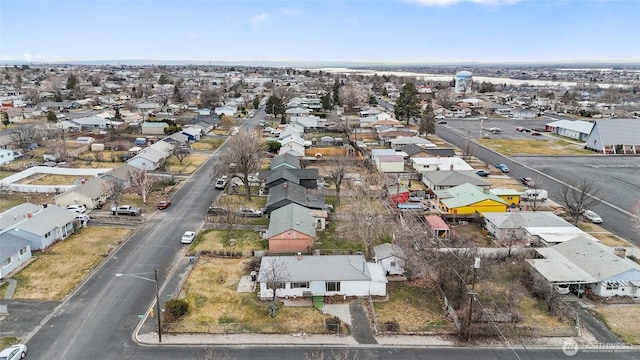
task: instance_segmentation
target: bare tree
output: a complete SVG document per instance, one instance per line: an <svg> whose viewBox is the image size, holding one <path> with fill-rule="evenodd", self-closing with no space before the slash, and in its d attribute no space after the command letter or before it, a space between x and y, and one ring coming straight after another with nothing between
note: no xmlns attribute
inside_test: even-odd
<svg viewBox="0 0 640 360"><path fill-rule="evenodd" d="M114 207L118 207L121 199L126 189L123 184L123 183L114 179L109 179L102 184L102 191L104 195L112 201Z"/></svg>
<svg viewBox="0 0 640 360"><path fill-rule="evenodd" d="M345 219L344 224L344 232L346 236L363 244L365 249L365 259L372 259L372 250L373 246L381 242L384 237L390 237L391 231L389 217L390 215L380 209L379 200L372 200L358 196L356 197L351 197L348 204L343 205Z"/></svg>
<svg viewBox="0 0 640 360"><path fill-rule="evenodd" d="M188 148L182 147L176 147L172 152L172 154L179 162L182 165L185 158L188 156L190 152Z"/></svg>
<svg viewBox="0 0 640 360"><path fill-rule="evenodd" d="M339 95L342 106L343 105L350 109L358 108L366 104L368 99L367 92L363 90L350 85L340 87L340 93Z"/></svg>
<svg viewBox="0 0 640 360"><path fill-rule="evenodd" d="M509 228L504 235L500 237L499 241L505 245L508 249L508 256L511 257L512 248L516 242L520 240L524 237L523 228L524 220L522 217L522 215L516 212L517 213L513 213L509 216L508 223Z"/></svg>
<svg viewBox="0 0 640 360"><path fill-rule="evenodd" d="M451 89L452 88L448 88L444 89L441 89L437 91L436 98L438 104L444 108L449 108L453 105L455 104L455 95Z"/></svg>
<svg viewBox="0 0 640 360"><path fill-rule="evenodd" d="M219 216L220 221L226 225L228 237L231 234L238 219L239 214L238 213L241 206L239 199L235 196L224 195L219 199L218 204L225 209Z"/></svg>
<svg viewBox="0 0 640 360"><path fill-rule="evenodd" d="M13 132L11 132L10 137L11 141L17 143L20 149L26 151L30 144L32 144L37 138L37 132L35 128L30 126L20 125L15 128Z"/></svg>
<svg viewBox="0 0 640 360"><path fill-rule="evenodd" d="M155 180L149 175L146 169L134 169L129 171L130 181L131 179L132 188L140 192L143 204L146 204L148 194L152 188L154 184Z"/></svg>
<svg viewBox="0 0 640 360"><path fill-rule="evenodd" d="M260 275L261 281L265 282L268 289L272 290L272 295L271 302L269 306L269 316L273 318L276 317L276 308L277 290L284 287L284 283L288 278L288 272L286 264L284 261L277 257L266 257L262 259L262 263L267 262L261 268L261 273Z"/></svg>
<svg viewBox="0 0 640 360"><path fill-rule="evenodd" d="M345 176L346 175L352 159L352 157L348 155L348 150L342 154L336 155L330 159L325 159L325 165L323 165L323 169L326 174L334 181L336 189L336 200L337 204L340 204L341 198L341 186Z"/></svg>
<svg viewBox="0 0 640 360"><path fill-rule="evenodd" d="M582 213L587 209L599 203L598 195L599 191L594 182L588 179L584 178L574 182L568 181L561 187L560 195L561 201L565 206L569 216L576 225L580 219Z"/></svg>
<svg viewBox="0 0 640 360"><path fill-rule="evenodd" d="M244 185L246 198L249 202L251 199L249 176L259 169L262 154L266 149L266 144L263 142L255 131L247 131L245 130L232 137L228 141L228 151L222 155L222 163L228 168L234 168L232 176L240 179Z"/></svg>

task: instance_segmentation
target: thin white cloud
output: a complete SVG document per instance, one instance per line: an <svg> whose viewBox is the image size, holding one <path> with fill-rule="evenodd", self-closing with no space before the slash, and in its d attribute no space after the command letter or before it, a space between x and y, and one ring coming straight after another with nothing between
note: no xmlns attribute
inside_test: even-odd
<svg viewBox="0 0 640 360"><path fill-rule="evenodd" d="M250 21L251 26L255 28L261 26L261 25L271 23L272 20L270 15L266 13L263 13L256 15L251 18Z"/></svg>
<svg viewBox="0 0 640 360"><path fill-rule="evenodd" d="M300 14L301 11L297 9L287 8L281 8L280 11L281 12L286 15L292 17L297 15Z"/></svg>
<svg viewBox="0 0 640 360"><path fill-rule="evenodd" d="M523 0L406 0L411 3L415 3L424 6L447 6L454 5L465 2L469 2L477 4L491 6L508 5L516 3Z"/></svg>

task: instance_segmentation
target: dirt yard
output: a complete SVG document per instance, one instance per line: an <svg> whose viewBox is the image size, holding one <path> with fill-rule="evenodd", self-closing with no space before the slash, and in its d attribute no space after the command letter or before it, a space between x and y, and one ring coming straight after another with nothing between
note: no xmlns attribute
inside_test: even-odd
<svg viewBox="0 0 640 360"><path fill-rule="evenodd" d="M60 301L78 285L116 246L127 238L131 230L108 227L90 226L78 230L75 234L66 239L55 244L44 252L34 253L35 260L13 277L18 283L14 298L34 300Z"/></svg>

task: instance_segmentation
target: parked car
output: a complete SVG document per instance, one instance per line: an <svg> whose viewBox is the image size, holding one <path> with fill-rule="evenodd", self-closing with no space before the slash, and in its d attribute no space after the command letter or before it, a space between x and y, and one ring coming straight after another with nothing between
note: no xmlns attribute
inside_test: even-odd
<svg viewBox="0 0 640 360"><path fill-rule="evenodd" d="M486 177L490 175L490 172L486 170L478 170L474 173L477 175L482 177Z"/></svg>
<svg viewBox="0 0 640 360"><path fill-rule="evenodd" d="M530 188L534 187L535 185L535 181L530 177L524 177L520 179L520 182L524 185Z"/></svg>
<svg viewBox="0 0 640 360"><path fill-rule="evenodd" d="M496 127L492 127L488 129L488 131L494 134L501 134L502 132L502 130L500 128Z"/></svg>
<svg viewBox="0 0 640 360"><path fill-rule="evenodd" d="M120 206L111 208L111 211L113 215L122 215L137 216L141 214L141 209L130 205L122 205Z"/></svg>
<svg viewBox="0 0 640 360"><path fill-rule="evenodd" d="M602 219L598 214L593 211L589 210L586 210L582 212L582 214L583 216L590 221L597 224L602 223Z"/></svg>
<svg viewBox="0 0 640 360"><path fill-rule="evenodd" d="M169 200L162 200L164 201L160 201L157 206L157 209L161 210L165 209L171 205L171 201Z"/></svg>
<svg viewBox="0 0 640 360"><path fill-rule="evenodd" d="M570 293L570 289L569 284L557 284L553 286L554 289L558 294L565 295Z"/></svg>
<svg viewBox="0 0 640 360"><path fill-rule="evenodd" d="M77 213L85 213L87 209L86 208L84 205L69 205L65 208L67 208L67 210L73 211Z"/></svg>
<svg viewBox="0 0 640 360"><path fill-rule="evenodd" d="M227 184L227 180L222 178L221 178L217 180L215 184L215 189L217 189L221 190L225 189L225 188Z"/></svg>
<svg viewBox="0 0 640 360"><path fill-rule="evenodd" d="M27 353L27 346L23 344L16 344L6 348L0 352L0 360L16 360L21 359L25 357Z"/></svg>
<svg viewBox="0 0 640 360"><path fill-rule="evenodd" d="M181 239L181 243L186 244L191 244L193 241L195 237L195 232L193 231L187 231L182 235Z"/></svg>
<svg viewBox="0 0 640 360"><path fill-rule="evenodd" d="M531 132L531 130L527 128L523 127L516 127L516 131L523 132Z"/></svg>
<svg viewBox="0 0 640 360"><path fill-rule="evenodd" d="M84 214L78 214L75 219L80 222L87 222L91 219L90 218L88 215ZM0 359L1 360L1 357Z"/></svg>
<svg viewBox="0 0 640 360"><path fill-rule="evenodd" d="M535 131L531 132L531 135L534 136L541 136L542 134L542 133Z"/></svg>
<svg viewBox="0 0 640 360"><path fill-rule="evenodd" d="M503 173L508 173L510 170L506 164L500 163L498 164L496 164L495 167L501 171Z"/></svg>
<svg viewBox="0 0 640 360"><path fill-rule="evenodd" d="M261 217L262 215L263 214L259 211L254 209L248 208L241 208L238 213L240 216L245 217Z"/></svg>
<svg viewBox="0 0 640 360"><path fill-rule="evenodd" d="M437 121L437 124L447 124L447 121L445 120L441 120Z"/></svg>

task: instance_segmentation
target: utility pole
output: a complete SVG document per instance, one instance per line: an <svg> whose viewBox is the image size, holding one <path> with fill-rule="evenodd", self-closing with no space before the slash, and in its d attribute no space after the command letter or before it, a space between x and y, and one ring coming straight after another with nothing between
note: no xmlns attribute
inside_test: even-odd
<svg viewBox="0 0 640 360"><path fill-rule="evenodd" d="M476 257L474 262L473 269L473 273L472 288L469 294L470 295L469 302L469 312L467 329L468 337L469 342L471 339L471 329L473 309L473 302L475 299L476 294L475 291L475 285L477 273L477 269L479 269L480 265L480 258Z"/></svg>

